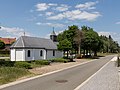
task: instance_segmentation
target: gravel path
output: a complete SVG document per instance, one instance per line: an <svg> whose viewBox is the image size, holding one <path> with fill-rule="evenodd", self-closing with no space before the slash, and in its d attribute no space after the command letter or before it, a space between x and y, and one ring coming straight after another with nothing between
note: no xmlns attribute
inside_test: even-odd
<svg viewBox="0 0 120 90"><path fill-rule="evenodd" d="M35 68L34 69L30 69L29 71L35 74L43 74L57 70L66 68L71 66L85 62L89 61L90 60L82 59L75 59L74 61L76 62L62 63L50 63L52 64L47 66Z"/></svg>
<svg viewBox="0 0 120 90"><path fill-rule="evenodd" d="M107 66L106 66L99 72L86 83L78 90L120 90L119 83L119 79L118 70L120 69L115 66L115 61L111 61L110 64L109 62Z"/></svg>

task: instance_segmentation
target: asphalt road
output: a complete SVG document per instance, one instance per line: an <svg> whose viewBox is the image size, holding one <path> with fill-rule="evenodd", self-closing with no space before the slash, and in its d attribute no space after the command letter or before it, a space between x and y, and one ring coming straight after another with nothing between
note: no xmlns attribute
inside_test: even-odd
<svg viewBox="0 0 120 90"><path fill-rule="evenodd" d="M7 87L1 90L73 90L88 78L96 72L105 64L109 61L110 61L110 59L114 56L108 56L103 58L102 58L88 63L80 65L70 69L65 70L49 75L34 79L35 80L26 81L26 82L11 86Z"/></svg>

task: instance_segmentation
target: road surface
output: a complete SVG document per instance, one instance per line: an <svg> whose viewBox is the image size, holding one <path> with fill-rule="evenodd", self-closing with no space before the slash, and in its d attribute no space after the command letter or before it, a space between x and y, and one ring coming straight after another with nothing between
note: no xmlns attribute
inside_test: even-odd
<svg viewBox="0 0 120 90"><path fill-rule="evenodd" d="M84 64L68 69L52 74L48 75L38 78L31 80L15 85L7 87L1 90L73 90L87 79L96 72L104 65L114 57L112 56L107 56L105 57L104 57L100 59Z"/></svg>

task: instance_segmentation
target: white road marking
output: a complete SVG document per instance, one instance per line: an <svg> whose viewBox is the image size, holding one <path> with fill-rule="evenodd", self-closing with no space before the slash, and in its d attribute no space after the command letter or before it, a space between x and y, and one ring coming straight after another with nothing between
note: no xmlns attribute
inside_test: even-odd
<svg viewBox="0 0 120 90"><path fill-rule="evenodd" d="M68 69L81 65L94 61L95 61L95 59L90 61L89 61L78 64L72 66L62 69L54 71L44 74L33 77L25 79L19 81L15 81L7 84L1 85L0 88L1 89L14 85L25 82L31 80L42 77L48 75L62 71Z"/></svg>
<svg viewBox="0 0 120 90"><path fill-rule="evenodd" d="M84 85L91 79L98 73L105 67L112 61L116 61L117 57L116 55L115 57L114 57L107 63L95 73L86 80L84 82L74 89L75 90L80 90L80 88Z"/></svg>

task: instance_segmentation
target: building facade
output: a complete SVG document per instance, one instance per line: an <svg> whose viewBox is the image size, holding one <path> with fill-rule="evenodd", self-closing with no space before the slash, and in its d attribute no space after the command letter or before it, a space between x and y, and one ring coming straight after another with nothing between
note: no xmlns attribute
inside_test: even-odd
<svg viewBox="0 0 120 90"><path fill-rule="evenodd" d="M63 57L63 52L58 50L57 48L56 41L54 44L54 41L50 39L39 38L35 37L21 36L11 47L11 61L24 61L37 60L41 60L55 58L59 58Z"/></svg>

